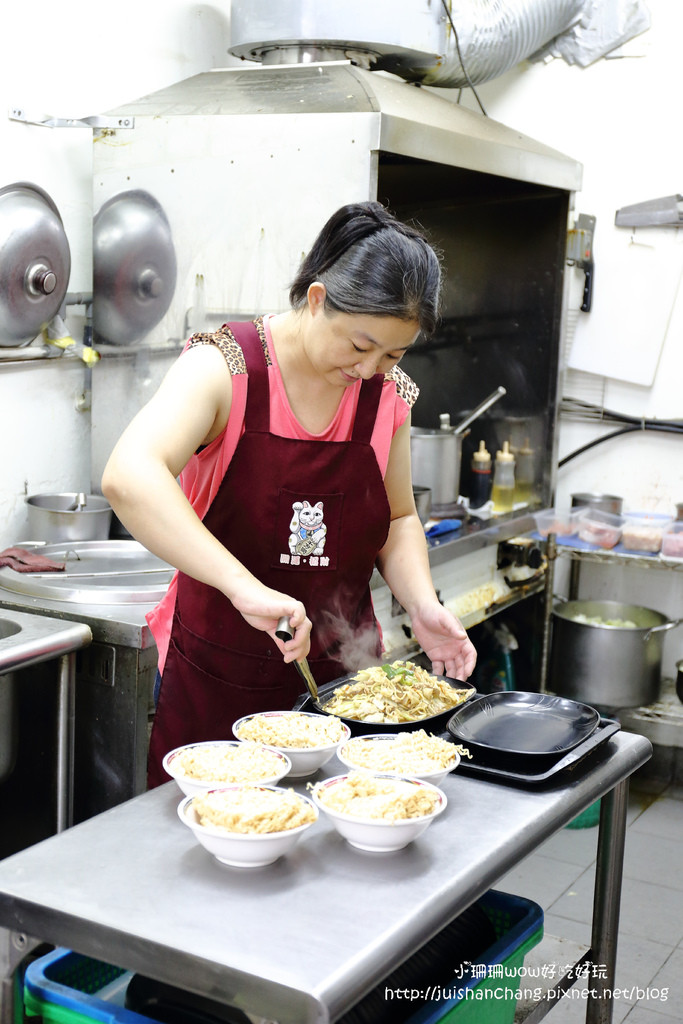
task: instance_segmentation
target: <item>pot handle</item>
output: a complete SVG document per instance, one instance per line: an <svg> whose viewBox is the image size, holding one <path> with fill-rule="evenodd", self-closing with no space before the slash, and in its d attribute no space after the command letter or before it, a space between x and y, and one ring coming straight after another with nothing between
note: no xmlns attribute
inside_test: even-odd
<svg viewBox="0 0 683 1024"><path fill-rule="evenodd" d="M653 633L665 631L673 628L679 625L683 622L683 619L679 619L675 620L671 620L658 626L651 627L644 635L643 637L644 643L648 641Z"/></svg>

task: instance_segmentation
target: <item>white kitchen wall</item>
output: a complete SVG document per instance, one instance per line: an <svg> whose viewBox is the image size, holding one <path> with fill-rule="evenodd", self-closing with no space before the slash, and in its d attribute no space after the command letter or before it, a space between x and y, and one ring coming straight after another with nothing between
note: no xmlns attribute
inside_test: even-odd
<svg viewBox="0 0 683 1024"><path fill-rule="evenodd" d="M584 164L584 190L577 196L576 211L596 215L594 310L588 315L573 310L564 352L570 365L564 392L630 415L667 419L681 416L683 305L678 289L683 258L683 241L674 228L631 231L613 226L618 207L682 191L682 142L678 124L677 64L683 31L683 7L668 0L649 0L652 28L625 46L618 56L581 70L557 59L541 65L526 62L478 90L490 116L576 158ZM91 266L91 131L85 127L46 128L10 120L6 111L18 105L37 120L47 115L75 119L105 112L135 98L209 68L237 64L229 55L229 2L196 4L183 0L120 0L116 6L35 0L28 8L15 4L3 11L0 36L0 187L19 180L30 180L48 191L61 211L72 252L70 292L89 291ZM0 430L3 434L0 485L0 548L21 539L25 532L24 493L82 489L90 486L89 419L84 366L76 357L10 364L0 357ZM558 474L559 500L580 489L621 493L628 507L668 510L683 497L683 461L680 436L639 432L606 443L569 462ZM561 458L596 435L595 426L562 420L560 435ZM630 351L643 355L649 379L633 383L624 367ZM78 341L83 327L83 307L68 309L67 324ZM601 373L586 372L580 353L601 353ZM573 292L580 293L581 275L573 270ZM461 102L475 109L475 99L465 90ZM613 364L614 376L602 375Z"/></svg>
<svg viewBox="0 0 683 1024"><path fill-rule="evenodd" d="M648 0L652 26L613 55L584 69L555 59L549 63L524 63L477 90L489 115L578 159L584 166L583 188L576 196L576 212L596 216L594 293L591 313L579 312L584 275L575 268L565 354L568 367L563 393L637 418L680 419L683 415L683 286L683 233L676 228L629 229L615 226L615 213L621 207L683 192L683 137L677 127L678 52L683 34L683 6L662 0ZM569 461L558 473L557 500L564 503L573 492L592 491L622 495L627 508L673 513L673 503L683 501L683 435L639 432L608 441ZM560 432L560 459L610 429L563 419ZM477 101L465 90L462 103L475 110ZM599 374L585 371L599 366Z"/></svg>
<svg viewBox="0 0 683 1024"><path fill-rule="evenodd" d="M163 5L144 0L121 0L115 5L83 4L75 0L35 0L31 5L5 4L0 20L0 188L18 181L30 181L48 192L60 211L70 245L72 265L69 293L91 293L92 245L92 130L86 126L51 128L9 119L8 110L19 106L31 120L41 121L49 117L72 120L105 113L122 103L212 67L237 63L226 54L229 37L228 3L198 4L182 0L164 0ZM0 549L27 538L24 496L31 493L88 490L99 483L90 479L90 417L85 366L76 356L8 363L8 356L22 356L22 349L0 349ZM68 306L66 322L72 336L80 342L84 324L84 307Z"/></svg>

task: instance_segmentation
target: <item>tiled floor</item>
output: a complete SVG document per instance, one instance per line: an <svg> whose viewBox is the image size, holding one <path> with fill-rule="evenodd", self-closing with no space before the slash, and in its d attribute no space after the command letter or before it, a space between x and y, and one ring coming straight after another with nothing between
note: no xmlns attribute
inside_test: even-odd
<svg viewBox="0 0 683 1024"><path fill-rule="evenodd" d="M651 783L644 792L635 780L630 790L617 956L616 985L621 992L614 1004L613 1024L664 1024L683 1021L683 788L670 786L653 793ZM535 900L545 911L545 937L542 943L528 954L536 965L544 965L544 959L562 963L574 963L577 956L557 960L558 938L572 946L571 953L581 953L589 944L598 827L563 829L500 881L496 888ZM573 998L561 1000L545 1018L550 1024L575 1024L585 1021L586 1001L579 984Z"/></svg>

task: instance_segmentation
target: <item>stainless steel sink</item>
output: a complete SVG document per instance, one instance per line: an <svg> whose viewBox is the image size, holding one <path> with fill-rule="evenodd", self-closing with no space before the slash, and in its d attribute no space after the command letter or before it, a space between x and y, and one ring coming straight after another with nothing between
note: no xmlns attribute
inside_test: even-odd
<svg viewBox="0 0 683 1024"><path fill-rule="evenodd" d="M25 612L1 611L0 616L0 783L11 774L15 763L18 743L18 687L20 683L20 670L42 662L57 658L88 645L91 641L91 632L87 625ZM63 732L63 724L58 723L59 730Z"/></svg>
<svg viewBox="0 0 683 1024"><path fill-rule="evenodd" d="M15 635L21 631L21 626L17 623L8 619L0 618L0 641Z"/></svg>
<svg viewBox="0 0 683 1024"><path fill-rule="evenodd" d="M8 672L42 662L87 645L91 640L90 628L82 624L60 619L18 611L0 610L0 676Z"/></svg>

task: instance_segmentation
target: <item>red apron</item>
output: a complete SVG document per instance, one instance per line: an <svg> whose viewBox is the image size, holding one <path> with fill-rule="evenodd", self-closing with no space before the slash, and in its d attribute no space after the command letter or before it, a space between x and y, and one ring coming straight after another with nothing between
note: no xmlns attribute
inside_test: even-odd
<svg viewBox="0 0 683 1024"><path fill-rule="evenodd" d="M344 442L290 439L271 434L268 373L262 342L253 323L229 324L244 353L249 378L244 431L203 523L263 584L302 600L313 625L309 663L319 685L345 674L344 640L365 651L369 661L382 652L369 586L376 558L388 535L390 512L383 480L371 442L383 380L382 374L362 383L351 440ZM244 714L291 708L303 688L294 664L285 664L270 635L249 625L221 592L180 572L170 643L150 740L148 783L150 788L169 780L160 764L166 752L185 743L232 738L231 725Z"/></svg>

